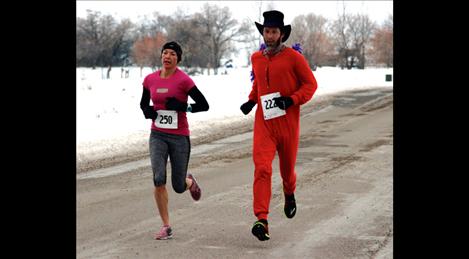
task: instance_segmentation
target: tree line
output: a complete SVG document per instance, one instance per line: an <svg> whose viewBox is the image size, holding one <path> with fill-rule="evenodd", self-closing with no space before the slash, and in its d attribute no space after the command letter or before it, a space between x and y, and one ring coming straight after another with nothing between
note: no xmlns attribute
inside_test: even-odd
<svg viewBox="0 0 469 259"><path fill-rule="evenodd" d="M180 65L184 67L190 72L200 68L213 69L216 75L219 67L223 66L222 60L241 50L234 47L239 43L251 54L259 48L258 32L253 23L248 19L241 21L234 19L228 7L221 7L206 3L199 12L188 15L181 9L170 15L165 15L155 12L151 18L145 17L137 24L125 18L118 22L112 15L103 15L99 12L88 10L86 18L77 17L76 38L76 67L108 67L108 77L112 66L124 66L135 65L141 68L148 66L156 69L161 66L160 55L161 48L164 43L171 40L179 41L183 49L183 59ZM349 14L344 12L332 21L312 13L295 17L291 23L292 33L286 43L289 47L295 43L301 44L303 54L313 68L319 66L338 66L349 69L355 67L363 69L368 65L379 65L393 67L393 24L391 15L381 26L371 21L367 15L357 14Z"/></svg>

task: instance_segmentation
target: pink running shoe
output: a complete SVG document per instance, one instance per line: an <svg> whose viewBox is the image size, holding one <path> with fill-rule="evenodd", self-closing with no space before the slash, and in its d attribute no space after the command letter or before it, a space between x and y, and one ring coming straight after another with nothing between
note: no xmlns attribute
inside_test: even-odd
<svg viewBox="0 0 469 259"><path fill-rule="evenodd" d="M155 239L158 240L164 240L171 239L172 237L172 230L170 226L162 226L159 232L159 233L156 234Z"/></svg>
<svg viewBox="0 0 469 259"><path fill-rule="evenodd" d="M198 201L201 197L201 190L196 180L192 174L190 173L189 172L187 177L193 181L193 183L189 189L192 197L195 201Z"/></svg>

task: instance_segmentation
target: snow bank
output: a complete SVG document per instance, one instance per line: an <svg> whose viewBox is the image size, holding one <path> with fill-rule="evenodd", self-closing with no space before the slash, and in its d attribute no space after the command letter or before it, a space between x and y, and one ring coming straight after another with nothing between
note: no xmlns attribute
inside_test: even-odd
<svg viewBox="0 0 469 259"><path fill-rule="evenodd" d="M140 77L140 68L130 67L127 79L119 67L112 67L110 79L105 79L107 68L98 68L94 70L90 68L77 68L77 155L78 163L107 156L113 153L125 150L148 150L147 143L151 121L145 120L139 106L142 90L142 82L145 76L153 71L149 68L144 68ZM239 109L240 105L245 102L251 89L250 68L238 68L228 70L228 75L199 75L191 77L197 86L205 96L210 106L209 112L187 114L192 138L196 138L208 133L215 128L224 128L240 124L244 125L252 119L254 113L244 116ZM386 74L393 74L392 68L375 68L344 70L333 67L322 67L313 72L318 82L318 89L315 96L332 94L336 92L374 87L393 87L393 82L385 82Z"/></svg>

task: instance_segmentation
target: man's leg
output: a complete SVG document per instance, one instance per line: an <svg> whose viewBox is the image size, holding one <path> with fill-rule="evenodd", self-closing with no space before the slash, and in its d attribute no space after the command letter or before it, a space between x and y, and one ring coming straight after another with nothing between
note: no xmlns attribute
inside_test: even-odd
<svg viewBox="0 0 469 259"><path fill-rule="evenodd" d="M253 189L253 207L254 213L259 220L263 219L267 220L268 216L271 196L271 187L272 165L276 150L276 143L267 132L258 132L254 131L253 160L255 165Z"/></svg>
<svg viewBox="0 0 469 259"><path fill-rule="evenodd" d="M296 188L296 176L295 167L297 155L298 147L298 137L293 136L289 138L283 138L278 148L279 161L280 171L283 183L283 190L286 195L290 195L293 194Z"/></svg>
<svg viewBox="0 0 469 259"><path fill-rule="evenodd" d="M294 136L283 138L278 148L279 159L281 178L282 176L283 190L285 199L284 210L285 214L288 218L292 218L295 216L297 208L296 207L296 203L294 195L296 188L296 175L295 168L298 146L298 136L292 135Z"/></svg>

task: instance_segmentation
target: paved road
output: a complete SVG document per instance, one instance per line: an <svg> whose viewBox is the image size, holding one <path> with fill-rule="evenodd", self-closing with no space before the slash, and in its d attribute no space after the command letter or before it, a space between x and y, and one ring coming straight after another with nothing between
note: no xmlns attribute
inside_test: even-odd
<svg viewBox="0 0 469 259"><path fill-rule="evenodd" d="M141 161L102 171L92 171L77 175L77 258L264 258L392 258L393 216L393 96L391 88L375 88L367 90L341 93L321 99L315 99L302 108L301 137L296 169L298 174L296 195L298 210L294 219L287 219L283 213L283 198L277 159L273 163L273 188L269 224L271 239L262 243L249 232L255 219L252 210L252 193L253 165L251 157L252 141L252 131L193 147L189 170L197 176L203 189L202 200L193 203L189 193L178 194L169 188L169 207L174 239L165 241L158 241L151 239L161 224L152 194L153 189L149 164Z"/></svg>

